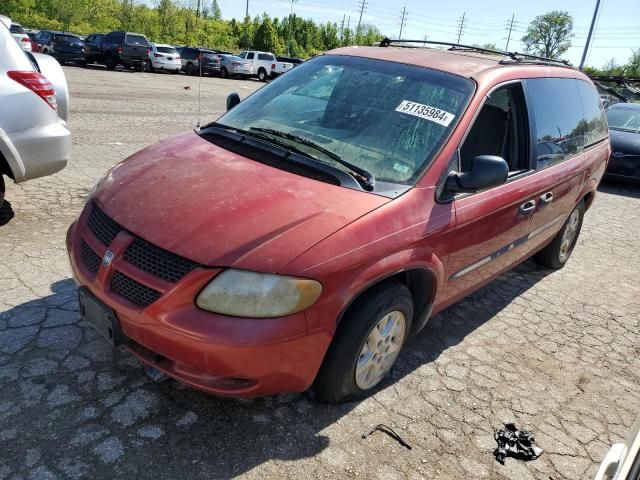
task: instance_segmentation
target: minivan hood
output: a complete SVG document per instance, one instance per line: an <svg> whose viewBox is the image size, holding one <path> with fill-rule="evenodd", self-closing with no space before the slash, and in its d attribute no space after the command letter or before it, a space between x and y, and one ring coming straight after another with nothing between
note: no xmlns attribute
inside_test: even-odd
<svg viewBox="0 0 640 480"><path fill-rule="evenodd" d="M267 166L223 149L203 139L194 132L189 132L168 139L138 152L112 169L99 184L93 199L109 216L130 232L164 249L206 265L225 266L274 273L309 248L351 222L389 201L385 197L332 185Z"/></svg>

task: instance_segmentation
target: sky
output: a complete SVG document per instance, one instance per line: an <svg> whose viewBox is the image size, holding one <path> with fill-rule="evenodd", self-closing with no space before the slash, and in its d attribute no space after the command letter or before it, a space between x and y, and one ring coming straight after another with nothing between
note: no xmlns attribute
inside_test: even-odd
<svg viewBox="0 0 640 480"><path fill-rule="evenodd" d="M409 39L424 39L453 42L457 42L460 19L464 13L465 17L460 43L467 44L495 43L501 50L506 47L509 25L513 14L514 19L509 51L524 51L520 41L529 23L534 17L555 9L567 10L574 19L572 46L564 56L574 65L579 65L595 6L597 0L538 0L534 1L494 0L462 0L447 2L432 0L366 0L362 21L377 26L382 33L392 38L398 38L403 8L406 8L406 22L401 37ZM640 48L640 0L600 0L600 8L586 65L600 67L613 58L618 63L626 63L634 49ZM321 22L331 21L341 25L344 17L346 25L350 16L350 27L357 26L361 0L296 0L292 10L299 16ZM286 17L292 8L289 0L249 0L249 14L253 17L265 12L272 17ZM246 0L218 0L224 19L243 19L246 9Z"/></svg>

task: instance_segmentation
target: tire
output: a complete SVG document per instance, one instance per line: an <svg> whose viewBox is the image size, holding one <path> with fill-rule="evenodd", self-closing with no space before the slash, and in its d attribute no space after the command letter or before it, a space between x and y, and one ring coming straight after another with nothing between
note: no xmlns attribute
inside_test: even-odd
<svg viewBox="0 0 640 480"><path fill-rule="evenodd" d="M154 68L150 60L147 60L145 64L145 69L147 72L154 73Z"/></svg>
<svg viewBox="0 0 640 480"><path fill-rule="evenodd" d="M192 76L195 74L194 69L194 67L192 63L188 63L186 67L186 73L188 76Z"/></svg>
<svg viewBox="0 0 640 480"><path fill-rule="evenodd" d="M180 73L180 69L177 69L171 72L174 74L178 74Z"/></svg>
<svg viewBox="0 0 640 480"><path fill-rule="evenodd" d="M375 392L391 369L409 333L413 316L413 303L410 291L401 283L389 280L375 286L360 296L349 309L339 324L314 384L314 389L320 399L332 403L338 403L365 397ZM378 326L384 322L388 327L392 321L394 326L403 323L403 332L398 328L391 328L387 335L382 335ZM357 368L359 360L363 362L359 373ZM389 349L388 357L384 356ZM370 347L376 351L371 353ZM373 332L377 327L379 332Z"/></svg>
<svg viewBox="0 0 640 480"><path fill-rule="evenodd" d="M116 63L114 59L110 55L105 58L105 63L107 70L112 71L114 71L116 68Z"/></svg>
<svg viewBox="0 0 640 480"><path fill-rule="evenodd" d="M62 66L66 65L66 63L65 59L59 58L61 59L57 59L59 64Z"/></svg>
<svg viewBox="0 0 640 480"><path fill-rule="evenodd" d="M264 82L268 81L267 80L267 76L266 71L264 68L260 68L258 71L258 77L259 81Z"/></svg>
<svg viewBox="0 0 640 480"><path fill-rule="evenodd" d="M220 71L220 77L223 78L228 78L228 73L226 68L224 67L222 67Z"/></svg>
<svg viewBox="0 0 640 480"><path fill-rule="evenodd" d="M552 269L559 269L563 268L570 256L577 242L582 226L585 209L584 203L582 200L573 210L558 233L557 233L552 242L536 254L533 259L539 264Z"/></svg>
<svg viewBox="0 0 640 480"><path fill-rule="evenodd" d="M5 185L3 175L1 171L0 172L0 206L1 208L4 201L5 189Z"/></svg>

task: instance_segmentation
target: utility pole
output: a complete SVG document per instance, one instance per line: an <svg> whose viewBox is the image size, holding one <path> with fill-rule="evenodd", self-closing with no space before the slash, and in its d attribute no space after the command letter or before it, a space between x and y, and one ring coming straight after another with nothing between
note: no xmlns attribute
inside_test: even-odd
<svg viewBox="0 0 640 480"><path fill-rule="evenodd" d="M360 34L360 29L363 12L364 12L366 4L367 4L366 0L360 0L360 12L358 24L356 31L356 44L358 43L358 39Z"/></svg>
<svg viewBox="0 0 640 480"><path fill-rule="evenodd" d="M509 26L508 36L506 45L505 50L506 51L508 51L509 44L512 31L513 24L514 22L514 18L515 14L512 14L512 17Z"/></svg>
<svg viewBox="0 0 640 480"><path fill-rule="evenodd" d="M287 56L291 57L290 56L290 51L292 34L293 26L293 7L294 3L298 0L290 0L291 8L290 6L289 25L289 36L287 50Z"/></svg>
<svg viewBox="0 0 640 480"><path fill-rule="evenodd" d="M402 37L402 32L406 22L405 18L406 16L406 7L407 6L403 7L402 16L400 24L400 30L399 34L398 39L401 39Z"/></svg>
<svg viewBox="0 0 640 480"><path fill-rule="evenodd" d="M249 16L249 0L246 0L246 11L245 18Z"/></svg>
<svg viewBox="0 0 640 480"><path fill-rule="evenodd" d="M459 29L457 43L459 44L463 30L465 21L466 12L463 12L463 14L459 23Z"/></svg>
<svg viewBox="0 0 640 480"><path fill-rule="evenodd" d="M583 52L580 64L579 69L582 70L585 62L591 39L595 23L597 17L600 4L600 0L596 0L596 4L589 31L588 34Z"/></svg>

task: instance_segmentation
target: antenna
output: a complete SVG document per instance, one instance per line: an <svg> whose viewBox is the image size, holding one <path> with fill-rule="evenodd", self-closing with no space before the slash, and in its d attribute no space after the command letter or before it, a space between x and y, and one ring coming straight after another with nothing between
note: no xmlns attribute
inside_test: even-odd
<svg viewBox="0 0 640 480"><path fill-rule="evenodd" d="M201 93L202 71L202 53L200 53L199 64L199 70L198 91L197 116L197 124L196 128L199 129L200 127L200 119L201 97Z"/></svg>

